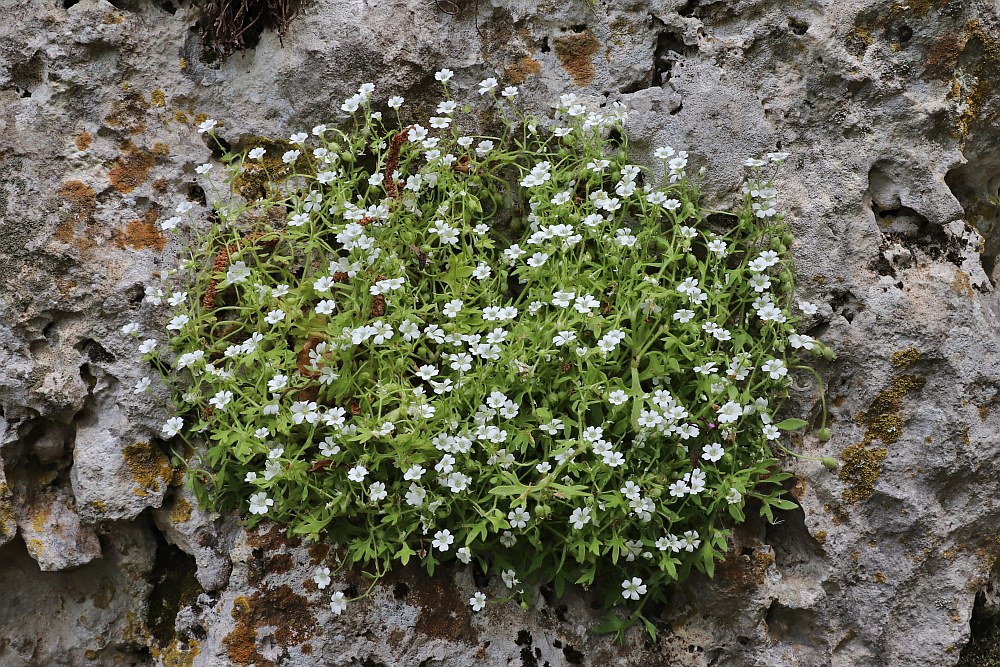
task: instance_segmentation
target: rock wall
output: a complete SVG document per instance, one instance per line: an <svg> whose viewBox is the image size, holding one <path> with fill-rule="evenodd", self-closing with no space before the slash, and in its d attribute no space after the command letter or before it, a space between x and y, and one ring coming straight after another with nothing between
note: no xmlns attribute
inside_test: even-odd
<svg viewBox="0 0 1000 667"><path fill-rule="evenodd" d="M995 647L995 562L1000 550L1000 403L1000 327L995 287L1000 249L999 14L986 0L652 0L560 0L309 0L282 37L266 29L252 47L221 60L199 38L206 10L190 0L0 0L0 210L0 665L509 665L932 666L988 664ZM175 262L179 249L157 225L180 201L206 202L193 169L212 154L194 125L209 116L222 122L218 134L234 147L341 119L339 103L365 81L414 101L416 114L431 110L434 70L449 66L466 89L488 75L521 86L526 105L546 110L560 93L572 90L592 104L620 99L630 107L630 143L640 159L664 143L689 150L696 165L708 167L708 198L723 207L732 200L744 160L778 148L793 153L781 177L782 201L795 234L799 291L821 306L807 333L824 338L841 356L823 369L835 434L826 444L809 435L795 444L805 453L842 459L836 475L809 461L789 461L801 510L785 513L774 527L753 521L737 530L731 554L713 580L693 579L654 615L661 637L653 644L636 628L621 647L585 631L597 616L584 592L558 600L543 587L531 612L501 604L474 616L465 601L476 588L502 586L457 568L432 578L401 568L342 616L333 616L310 576L327 551L288 538L274 525L247 534L236 519L203 514L180 484L172 453L156 436L168 398L162 389L137 397L131 389L144 370L122 325L157 326L142 287ZM808 384L795 389L801 410L818 415L818 391ZM361 590L365 580L343 572L339 580Z"/></svg>

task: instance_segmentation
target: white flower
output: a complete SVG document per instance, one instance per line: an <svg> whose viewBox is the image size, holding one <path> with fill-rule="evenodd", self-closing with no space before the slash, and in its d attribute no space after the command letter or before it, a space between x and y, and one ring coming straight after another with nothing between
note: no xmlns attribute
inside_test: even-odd
<svg viewBox="0 0 1000 667"><path fill-rule="evenodd" d="M228 405L233 400L233 392L224 390L216 393L209 401L210 405L211 405L221 412L225 412Z"/></svg>
<svg viewBox="0 0 1000 667"><path fill-rule="evenodd" d="M766 424L763 428L763 433L768 440L775 440L779 438L780 434L779 429L775 426L771 424Z"/></svg>
<svg viewBox="0 0 1000 667"><path fill-rule="evenodd" d="M518 507L508 513L507 518L512 528L523 528L527 526L527 522L531 519L530 513L520 507Z"/></svg>
<svg viewBox="0 0 1000 667"><path fill-rule="evenodd" d="M790 343L793 348L811 350L814 348L815 339L807 335L791 334L788 338Z"/></svg>
<svg viewBox="0 0 1000 667"><path fill-rule="evenodd" d="M617 406L622 404L628 401L628 395L624 390L618 389L612 391L608 396L608 401L613 405Z"/></svg>
<svg viewBox="0 0 1000 667"><path fill-rule="evenodd" d="M313 580L321 591L326 588L331 583L330 570L328 567L318 567L314 573Z"/></svg>
<svg viewBox="0 0 1000 667"><path fill-rule="evenodd" d="M446 83L453 77L454 73L453 71L447 68L443 68L443 69L435 73L435 79L440 82Z"/></svg>
<svg viewBox="0 0 1000 667"><path fill-rule="evenodd" d="M735 423L743 413L742 407L737 403L729 401L718 410L718 421L721 423Z"/></svg>
<svg viewBox="0 0 1000 667"><path fill-rule="evenodd" d="M453 544L455 539L454 537L448 529L444 529L436 532L432 542L432 546L443 552L448 551L451 544Z"/></svg>
<svg viewBox="0 0 1000 667"><path fill-rule="evenodd" d="M817 305L807 301L799 301L798 304L799 307L802 312L807 315L815 315L818 311L818 307Z"/></svg>
<svg viewBox="0 0 1000 667"><path fill-rule="evenodd" d="M515 575L516 574L514 570L503 570L501 573L501 577L506 587L510 589L517 585L519 582Z"/></svg>
<svg viewBox="0 0 1000 667"><path fill-rule="evenodd" d="M634 577L630 580L626 579L622 584L623 590L622 594L625 599L638 600L640 596L645 594L647 590L647 586L643 583L641 578L637 577Z"/></svg>
<svg viewBox="0 0 1000 667"><path fill-rule="evenodd" d="M480 141L475 150L478 156L484 156L494 149L495 145L493 141L489 140Z"/></svg>
<svg viewBox="0 0 1000 667"><path fill-rule="evenodd" d="M484 593L477 591L469 600L469 604L474 612L478 612L485 608L486 604L486 597Z"/></svg>
<svg viewBox="0 0 1000 667"><path fill-rule="evenodd" d="M171 417L165 422L161 428L162 432L166 438L171 438L177 435L183 427L184 423L182 417Z"/></svg>
<svg viewBox="0 0 1000 667"><path fill-rule="evenodd" d="M205 163L200 165L195 168L196 173L200 175L206 174L212 170L213 165L209 163Z"/></svg>
<svg viewBox="0 0 1000 667"><path fill-rule="evenodd" d="M251 495L249 501L249 511L254 514L262 515L267 513L269 508L274 505L273 499L268 498L265 492L258 492Z"/></svg>
<svg viewBox="0 0 1000 667"><path fill-rule="evenodd" d="M300 155L300 151L296 150L290 150L285 152L282 156L282 162L286 164L292 163L296 161Z"/></svg>
<svg viewBox="0 0 1000 667"><path fill-rule="evenodd" d="M422 506L426 498L426 490L419 486L415 483L411 483L408 491L405 497L406 503L411 506L418 507Z"/></svg>
<svg viewBox="0 0 1000 667"><path fill-rule="evenodd" d="M712 443L703 447L702 451L704 459L714 463L721 459L724 454L724 449L717 443Z"/></svg>
<svg viewBox="0 0 1000 667"><path fill-rule="evenodd" d="M501 95L508 100L513 100L518 93L518 89L513 86L508 86L503 89Z"/></svg>
<svg viewBox="0 0 1000 667"><path fill-rule="evenodd" d="M573 528L578 530L583 528L583 526L591 522L591 508L575 508L571 516L570 521Z"/></svg>
<svg viewBox="0 0 1000 667"><path fill-rule="evenodd" d="M742 495L739 491L734 488L730 488L726 495L726 499L729 504L739 504L742 500Z"/></svg>
<svg viewBox="0 0 1000 667"><path fill-rule="evenodd" d="M461 310L463 306L463 302L458 299L454 299L445 304L442 311L445 316L449 318L455 318Z"/></svg>
<svg viewBox="0 0 1000 667"><path fill-rule="evenodd" d="M472 276L478 280L483 280L489 277L492 273L492 269L484 262L480 262L474 270Z"/></svg>
<svg viewBox="0 0 1000 667"><path fill-rule="evenodd" d="M136 384L132 393L139 394L146 392L151 385L151 381L149 377L142 377Z"/></svg>
<svg viewBox="0 0 1000 667"><path fill-rule="evenodd" d="M317 305L315 310L317 314L324 315L328 315L333 313L336 308L336 303L332 300L321 300Z"/></svg>
<svg viewBox="0 0 1000 667"><path fill-rule="evenodd" d="M382 500L387 497L387 493L385 485L383 482L373 482L369 488L369 497L372 502L376 502Z"/></svg>
<svg viewBox="0 0 1000 667"><path fill-rule="evenodd" d="M556 346L560 347L569 343L576 339L576 333L569 330L559 331L557 335L553 337L553 342Z"/></svg>
<svg viewBox="0 0 1000 667"><path fill-rule="evenodd" d="M266 322L273 325L278 323L282 321L285 317L284 311L280 309L269 311L269 312L265 319Z"/></svg>
<svg viewBox="0 0 1000 667"><path fill-rule="evenodd" d="M399 96L393 96L388 99L387 104L390 108L395 109L399 109L404 102L404 98Z"/></svg>
<svg viewBox="0 0 1000 667"><path fill-rule="evenodd" d="M259 160L263 157L266 152L266 149L262 147L256 147L248 152L248 157L255 160Z"/></svg>
<svg viewBox="0 0 1000 667"><path fill-rule="evenodd" d="M347 609L347 600L345 599L345 595L343 591L338 591L333 593L330 604L332 613L339 616Z"/></svg>
<svg viewBox="0 0 1000 667"><path fill-rule="evenodd" d="M226 282L230 284L234 284L242 282L248 278L251 274L251 270L246 265L244 261L238 261L229 266L226 277Z"/></svg>
<svg viewBox="0 0 1000 667"><path fill-rule="evenodd" d="M368 470L363 466L358 465L350 469L348 473L348 479L351 481L360 483L364 480L368 473Z"/></svg>
<svg viewBox="0 0 1000 667"><path fill-rule="evenodd" d="M490 93L496 89L498 85L498 80L494 77L490 77L483 80L479 83L479 89L478 93L481 95L485 94Z"/></svg>
<svg viewBox="0 0 1000 667"><path fill-rule="evenodd" d="M535 268L542 266L545 263L549 256L547 253L536 252L527 260L527 264L532 267Z"/></svg>
<svg viewBox="0 0 1000 667"><path fill-rule="evenodd" d="M770 359L761 366L761 369L769 374L770 378L776 380L786 376L788 371L783 362L776 359Z"/></svg>
<svg viewBox="0 0 1000 667"><path fill-rule="evenodd" d="M198 125L198 133L201 134L212 131L217 125L217 121L213 119L209 118L204 121Z"/></svg>

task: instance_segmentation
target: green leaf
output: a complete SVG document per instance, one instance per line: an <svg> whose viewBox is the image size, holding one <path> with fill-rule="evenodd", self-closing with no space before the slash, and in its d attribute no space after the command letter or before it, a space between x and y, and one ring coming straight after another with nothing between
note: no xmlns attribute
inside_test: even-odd
<svg viewBox="0 0 1000 667"><path fill-rule="evenodd" d="M779 429L786 431L791 431L799 429L807 425L807 421L797 418L788 418L774 425Z"/></svg>
<svg viewBox="0 0 1000 667"><path fill-rule="evenodd" d="M791 510L795 509L799 506L791 501L783 499L773 499L768 501L769 504L779 509L784 510Z"/></svg>
<svg viewBox="0 0 1000 667"><path fill-rule="evenodd" d="M501 486L497 486L490 490L490 493L500 496L518 496L524 494L528 487L521 485L503 485Z"/></svg>
<svg viewBox="0 0 1000 667"><path fill-rule="evenodd" d="M395 558L401 562L405 566L408 562L411 556L415 555L416 552L410 548L408 544L404 542L399 549L395 555Z"/></svg>

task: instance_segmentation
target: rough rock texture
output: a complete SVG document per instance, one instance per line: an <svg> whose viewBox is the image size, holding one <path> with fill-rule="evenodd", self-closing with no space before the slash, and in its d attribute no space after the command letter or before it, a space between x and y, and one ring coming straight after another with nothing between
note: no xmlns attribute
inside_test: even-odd
<svg viewBox="0 0 1000 667"><path fill-rule="evenodd" d="M985 633L967 650L971 632L994 632L996 559L1000 551L1000 352L995 281L1000 271L1000 130L1000 14L986 0L800 0L533 1L310 0L280 40L267 30L253 49L207 63L197 27L204 11L188 0L0 0L0 130L0 636L0 665L518 665L933 666L985 664L995 644ZM364 80L410 99L419 114L430 110L434 70L452 67L459 89L490 75L521 85L526 104L542 109L570 89L594 105L619 98L630 106L629 137L640 158L664 142L687 150L709 170L708 197L723 206L732 199L745 158L780 148L794 154L782 176L782 198L798 240L795 246L800 294L822 305L809 330L840 352L839 361L823 368L834 424L833 440L796 442L804 453L840 457L839 475L810 462L789 462L802 510L786 513L775 527L752 522L736 532L730 556L712 580L692 580L655 616L661 639L650 644L637 628L620 648L585 632L596 616L584 592L556 600L543 588L532 611L500 605L473 616L464 600L485 584L460 567L433 579L401 569L343 616L335 617L309 578L326 551L288 539L274 526L246 534L232 517L206 516L179 487L171 451L156 437L168 398L162 388L138 397L130 390L144 370L122 325L159 326L142 297L144 283L174 263L178 247L159 232L158 219L183 199L205 204L194 168L212 153L193 125L208 115L224 123L218 134L235 147L339 119L338 104ZM804 378L796 394L802 410L818 415L817 389ZM364 580L341 572L338 584L363 589Z"/></svg>

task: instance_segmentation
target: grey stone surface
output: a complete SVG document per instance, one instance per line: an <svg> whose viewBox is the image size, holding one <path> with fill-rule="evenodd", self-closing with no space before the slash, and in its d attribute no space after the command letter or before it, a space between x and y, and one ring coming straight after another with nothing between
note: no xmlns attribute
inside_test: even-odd
<svg viewBox="0 0 1000 667"><path fill-rule="evenodd" d="M197 23L207 19L190 0L0 2L0 170L0 619L0 665L582 664L772 666L954 666L968 641L976 597L993 613L999 527L998 306L994 286L998 249L998 9L981 0L864 0L784 2L775 0L535 1L311 0L282 39L266 30L255 47L215 63L202 62ZM540 591L533 611L500 605L473 616L465 603L475 584L462 568L431 579L403 569L338 618L309 579L323 556L274 532L243 533L229 518L184 511L189 499L169 471L171 454L156 437L167 399L162 388L137 396L130 388L151 370L137 364L136 342L120 329L137 321L145 334L159 326L141 290L176 260L177 245L157 233L156 222L181 201L199 198L194 167L212 154L193 122L201 113L223 122L218 135L240 148L254 135L284 136L317 123L343 120L338 104L363 81L375 82L378 95L402 94L425 116L432 106L433 70L452 67L458 89L491 75L521 86L526 105L545 110L560 93L572 90L594 105L619 98L632 108L628 134L638 159L665 142L689 151L696 166L707 166L706 198L721 207L731 203L744 159L778 148L793 153L781 177L781 200L794 231L799 291L821 306L809 329L840 353L824 368L835 437L823 444L810 435L795 444L806 454L841 457L839 477L812 462L790 462L802 511L788 512L775 527L754 522L736 531L731 555L712 581L693 579L656 616L661 640L652 645L635 629L621 648L585 633L596 614L579 591L558 602ZM818 414L817 390L805 379L795 398L802 413ZM919 353L907 367L894 364L893 354L912 348ZM355 574L339 573L334 586L365 585Z"/></svg>

